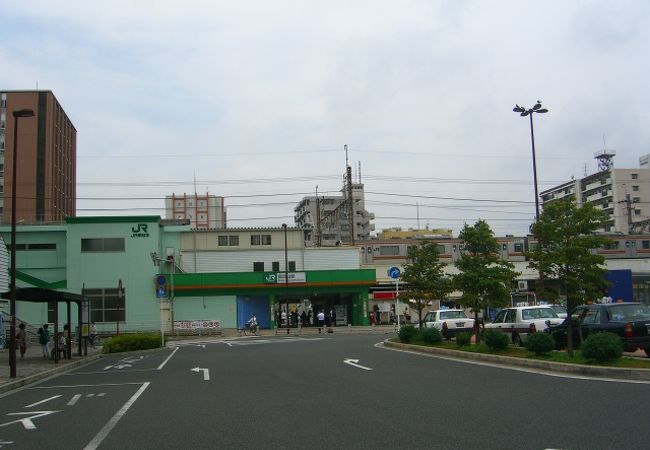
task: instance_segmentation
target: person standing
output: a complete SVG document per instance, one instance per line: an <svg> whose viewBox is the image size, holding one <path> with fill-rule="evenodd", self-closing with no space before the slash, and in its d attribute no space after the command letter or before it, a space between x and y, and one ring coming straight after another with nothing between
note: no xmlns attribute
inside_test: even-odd
<svg viewBox="0 0 650 450"><path fill-rule="evenodd" d="M91 322L89 335L90 341L92 347L95 348L97 335L97 330L96 326L94 322Z"/></svg>
<svg viewBox="0 0 650 450"><path fill-rule="evenodd" d="M322 328L325 324L325 314L323 310L320 310L320 311L317 316L319 334L321 334L322 330Z"/></svg>
<svg viewBox="0 0 650 450"><path fill-rule="evenodd" d="M43 357L47 359L50 357L49 346L50 336L48 328L48 324L44 324L42 328L39 329L39 343L41 344Z"/></svg>
<svg viewBox="0 0 650 450"><path fill-rule="evenodd" d="M17 343L19 347L20 351L20 358L23 359L26 351L27 345L27 334L25 328L25 324L20 322L19 326L19 330L16 336Z"/></svg>

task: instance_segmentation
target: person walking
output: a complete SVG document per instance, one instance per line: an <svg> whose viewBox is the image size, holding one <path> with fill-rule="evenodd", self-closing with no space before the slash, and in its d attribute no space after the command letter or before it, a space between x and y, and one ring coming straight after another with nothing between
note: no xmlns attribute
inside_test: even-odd
<svg viewBox="0 0 650 450"><path fill-rule="evenodd" d="M47 359L50 358L49 345L50 338L50 334L48 328L48 324L44 324L42 328L39 328L39 343L41 344L43 357Z"/></svg>
<svg viewBox="0 0 650 450"><path fill-rule="evenodd" d="M319 334L321 334L322 330L322 328L325 324L325 314L323 310L320 310L320 311L317 316Z"/></svg>
<svg viewBox="0 0 650 450"><path fill-rule="evenodd" d="M27 345L27 333L25 329L25 324L20 322L19 326L19 330L16 336L17 343L19 347L20 351L20 358L23 359L26 351Z"/></svg>

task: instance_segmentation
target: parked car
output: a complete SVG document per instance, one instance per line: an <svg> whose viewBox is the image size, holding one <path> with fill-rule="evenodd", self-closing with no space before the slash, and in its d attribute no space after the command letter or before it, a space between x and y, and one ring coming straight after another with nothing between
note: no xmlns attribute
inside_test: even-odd
<svg viewBox="0 0 650 450"><path fill-rule="evenodd" d="M423 319L423 326L427 328L436 327L445 338L449 338L461 332L469 332L473 331L474 325L474 319L469 318L463 310L459 309L446 309L444 310L440 310L430 311Z"/></svg>
<svg viewBox="0 0 650 450"><path fill-rule="evenodd" d="M554 305L547 305L550 307L555 311L558 316L559 317L563 319L567 317L568 316L566 307L562 305L552 304Z"/></svg>
<svg viewBox="0 0 650 450"><path fill-rule="evenodd" d="M576 308L571 317L574 325L572 331L574 347L580 342L580 334L581 330L583 339L592 333L601 332L611 332L621 337L625 351L634 351L638 348L643 349L648 357L650 354L650 308L642 303L627 302L623 303L615 303L583 305ZM555 338L557 348L565 348L567 344L566 323L566 318L562 324L549 327L548 331Z"/></svg>
<svg viewBox="0 0 650 450"><path fill-rule="evenodd" d="M512 343L521 346L529 334L544 330L550 325L559 325L563 321L550 306L527 306L523 307L516 307L506 308L500 311L496 316L493 322L485 325L485 329L497 329L509 335Z"/></svg>

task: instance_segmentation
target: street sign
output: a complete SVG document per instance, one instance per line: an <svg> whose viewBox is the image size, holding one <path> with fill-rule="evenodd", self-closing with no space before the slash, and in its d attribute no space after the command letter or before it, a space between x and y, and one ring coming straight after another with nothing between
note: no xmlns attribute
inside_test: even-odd
<svg viewBox="0 0 650 450"><path fill-rule="evenodd" d="M388 269L388 276L394 279L398 279L401 274L399 267L394 266Z"/></svg>

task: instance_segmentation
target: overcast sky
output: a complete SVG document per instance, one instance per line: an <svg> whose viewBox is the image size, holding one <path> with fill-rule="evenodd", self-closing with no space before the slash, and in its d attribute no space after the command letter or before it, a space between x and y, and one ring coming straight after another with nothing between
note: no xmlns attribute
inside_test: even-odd
<svg viewBox="0 0 650 450"><path fill-rule="evenodd" d="M164 195L199 192L225 196L230 227L274 226L292 222L294 205L305 195L336 194L341 188L346 161L343 149L347 144L353 173L365 184L367 209L376 214L375 228L452 228L455 236L464 224L484 217L497 235L525 234L534 216L530 122L512 111L515 104L531 107L539 99L550 113L534 117L539 191L597 170L594 152L616 150L615 167L638 168L638 158L650 152L650 3L646 1L553 0L303 1L43 1L2 2L0 33L0 90L51 89L78 130L78 215L164 215Z"/></svg>

